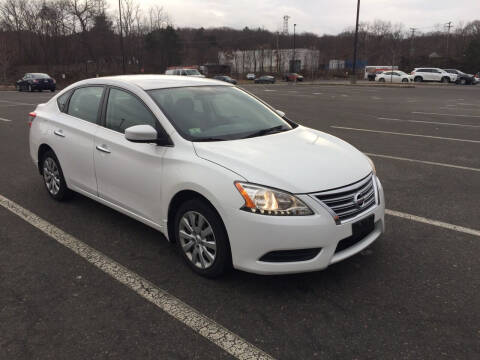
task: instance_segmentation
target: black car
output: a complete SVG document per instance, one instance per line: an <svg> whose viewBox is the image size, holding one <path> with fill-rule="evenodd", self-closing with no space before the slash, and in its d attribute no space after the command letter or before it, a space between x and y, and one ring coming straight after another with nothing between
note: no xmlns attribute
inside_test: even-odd
<svg viewBox="0 0 480 360"><path fill-rule="evenodd" d="M26 73L23 78L16 82L16 89L19 91L28 91L32 92L36 90L40 91L45 90L49 90L53 92L56 90L56 81L47 74L41 73Z"/></svg>
<svg viewBox="0 0 480 360"><path fill-rule="evenodd" d="M237 84L237 81L229 76L221 75L217 76L212 77L214 78L214 79L226 82L233 84Z"/></svg>
<svg viewBox="0 0 480 360"><path fill-rule="evenodd" d="M467 74L459 70L453 69L444 69L445 71L449 73L456 74L457 78L456 83L459 84L464 85L468 85L475 84L475 79L474 75L470 74Z"/></svg>
<svg viewBox="0 0 480 360"><path fill-rule="evenodd" d="M275 77L266 75L255 79L254 82L257 83L268 83L272 84L275 83Z"/></svg>

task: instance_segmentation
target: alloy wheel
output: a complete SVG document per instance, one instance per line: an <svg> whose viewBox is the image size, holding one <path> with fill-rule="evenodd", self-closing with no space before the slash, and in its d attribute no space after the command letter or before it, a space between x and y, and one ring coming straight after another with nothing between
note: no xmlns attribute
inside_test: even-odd
<svg viewBox="0 0 480 360"><path fill-rule="evenodd" d="M55 196L59 193L61 184L59 170L57 164L52 158L48 157L44 160L43 171L43 175L46 187L50 193Z"/></svg>
<svg viewBox="0 0 480 360"><path fill-rule="evenodd" d="M179 225L179 239L181 247L186 256L193 265L200 269L206 269L212 266L216 258L217 250L217 245L212 227L206 218L198 212L194 211L188 211L181 217Z"/></svg>

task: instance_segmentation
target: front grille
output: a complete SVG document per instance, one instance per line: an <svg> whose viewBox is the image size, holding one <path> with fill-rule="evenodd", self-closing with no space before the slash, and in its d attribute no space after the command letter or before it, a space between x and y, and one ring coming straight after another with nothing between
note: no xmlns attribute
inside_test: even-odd
<svg viewBox="0 0 480 360"><path fill-rule="evenodd" d="M325 191L312 195L324 204L337 216L339 221L345 221L353 218L376 205L376 187L374 183L373 176L371 174L354 184L333 190Z"/></svg>
<svg viewBox="0 0 480 360"><path fill-rule="evenodd" d="M320 252L321 248L312 248L308 249L286 250L281 250L269 252L262 256L259 260L265 262L290 262L305 261L313 259Z"/></svg>

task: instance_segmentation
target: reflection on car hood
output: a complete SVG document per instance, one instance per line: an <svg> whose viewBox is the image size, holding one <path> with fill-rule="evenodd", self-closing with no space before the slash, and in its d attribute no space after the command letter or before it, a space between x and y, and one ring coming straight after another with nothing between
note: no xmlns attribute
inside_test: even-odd
<svg viewBox="0 0 480 360"><path fill-rule="evenodd" d="M211 161L227 168L242 176L250 182L260 184L285 190L294 193L307 193L330 189L347 185L357 181L366 176L372 171L370 164L366 156L349 144L335 137L319 131L300 126L298 128L285 132L259 137L229 141L211 142L194 142L195 151L199 157Z"/></svg>

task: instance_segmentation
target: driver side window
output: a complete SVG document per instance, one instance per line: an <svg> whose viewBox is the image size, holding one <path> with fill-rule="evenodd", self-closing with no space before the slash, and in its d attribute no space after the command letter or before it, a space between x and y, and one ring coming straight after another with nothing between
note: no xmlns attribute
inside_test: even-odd
<svg viewBox="0 0 480 360"><path fill-rule="evenodd" d="M113 88L111 88L109 93L106 114L106 127L117 132L124 133L126 128L138 125L149 125L156 129L156 119L154 116L138 98L128 92Z"/></svg>

